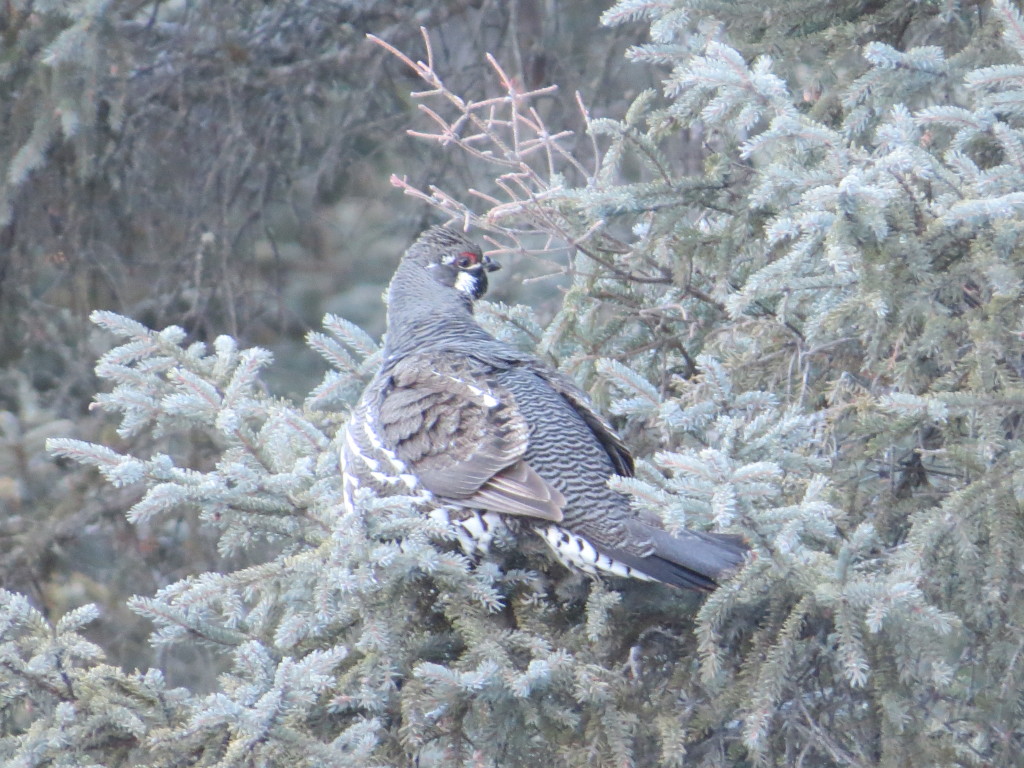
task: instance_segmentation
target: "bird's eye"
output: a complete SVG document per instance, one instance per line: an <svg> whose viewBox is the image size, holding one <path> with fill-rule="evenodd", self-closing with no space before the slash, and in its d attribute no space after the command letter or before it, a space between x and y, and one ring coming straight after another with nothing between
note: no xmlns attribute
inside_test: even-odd
<svg viewBox="0 0 1024 768"><path fill-rule="evenodd" d="M477 264L479 259L476 253L469 252L461 252L455 261L456 266L461 269L467 269Z"/></svg>

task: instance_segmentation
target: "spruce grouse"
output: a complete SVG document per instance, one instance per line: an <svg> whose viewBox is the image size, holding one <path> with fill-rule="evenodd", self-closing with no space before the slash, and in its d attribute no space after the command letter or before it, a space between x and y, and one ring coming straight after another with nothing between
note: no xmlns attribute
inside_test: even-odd
<svg viewBox="0 0 1024 768"><path fill-rule="evenodd" d="M586 395L561 373L486 333L473 318L473 302L487 291L488 273L500 267L462 234L444 226L426 230L406 252L389 286L386 341L381 368L362 396L346 428L340 453L346 503L351 506L356 488L368 487L378 494L418 495L433 514L455 525L464 550L485 553L496 534L506 530L535 532L547 543L561 562L590 574L607 573L707 591L743 561L747 548L738 536L683 530L674 535L638 517L627 497L607 486L610 475L633 475L633 457L607 421L592 408Z"/></svg>

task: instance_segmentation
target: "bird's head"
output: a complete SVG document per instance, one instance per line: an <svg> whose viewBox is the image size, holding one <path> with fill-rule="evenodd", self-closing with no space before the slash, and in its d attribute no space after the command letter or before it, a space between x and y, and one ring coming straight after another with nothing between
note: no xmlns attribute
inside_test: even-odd
<svg viewBox="0 0 1024 768"><path fill-rule="evenodd" d="M410 246L403 259L402 268L420 268L434 281L440 285L457 291L470 301L480 298L486 293L488 286L487 273L500 269L500 264L482 253L481 249L463 234L448 227L438 226L427 230Z"/></svg>

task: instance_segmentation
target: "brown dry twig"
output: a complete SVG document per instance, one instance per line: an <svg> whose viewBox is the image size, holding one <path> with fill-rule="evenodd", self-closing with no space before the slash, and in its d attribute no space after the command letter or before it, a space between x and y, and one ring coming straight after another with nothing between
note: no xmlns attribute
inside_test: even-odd
<svg viewBox="0 0 1024 768"><path fill-rule="evenodd" d="M408 130L408 135L447 146L456 146L496 172L494 191L469 190L469 194L487 207L482 213L437 187L417 188L401 177L393 176L390 182L406 194L426 202L467 226L473 224L512 240L514 247L488 238L498 253L511 251L538 256L561 250L563 242L586 254L592 250L586 246L603 235L601 223L586 227L562 214L556 200L565 191L563 179L570 178L585 182L593 177L565 145L576 135L570 130L550 131L537 105L538 99L556 92L556 85L526 90L488 53L486 57L503 94L477 101L465 100L448 88L436 70L434 53L429 34L421 27L426 61L415 60L374 34L367 37L400 60L429 86L427 90L412 92L412 98L433 103L419 103L419 108L436 129L432 131ZM589 116L578 94L576 100L585 123L589 124Z"/></svg>

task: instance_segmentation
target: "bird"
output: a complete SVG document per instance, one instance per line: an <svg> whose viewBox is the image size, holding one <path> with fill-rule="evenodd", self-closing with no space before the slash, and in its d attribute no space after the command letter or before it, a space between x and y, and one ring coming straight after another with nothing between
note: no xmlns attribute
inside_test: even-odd
<svg viewBox="0 0 1024 768"><path fill-rule="evenodd" d="M501 267L462 232L447 226L435 226L422 233L403 255L387 290L387 322L381 365L351 413L340 444L344 505L354 509L357 490L369 487L377 496L408 495L418 498L430 515L452 526L463 549L474 556L487 555L496 537L538 534L558 562L593 576L602 574L663 583L686 589L709 591L743 563L748 548L741 536L684 529L672 533L634 511L627 496L609 487L609 477L634 475L634 459L624 442L574 381L554 368L486 332L474 317L474 303L488 291L488 275Z"/></svg>

